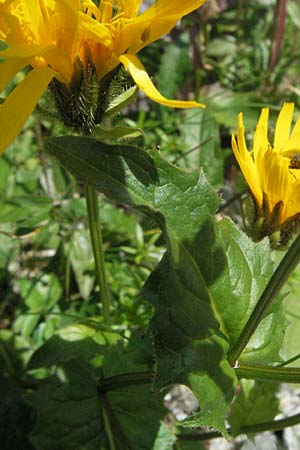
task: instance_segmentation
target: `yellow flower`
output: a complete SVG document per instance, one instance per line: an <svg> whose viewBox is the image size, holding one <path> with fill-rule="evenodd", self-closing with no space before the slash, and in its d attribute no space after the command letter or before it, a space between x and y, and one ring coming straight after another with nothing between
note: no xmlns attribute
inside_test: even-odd
<svg viewBox="0 0 300 450"><path fill-rule="evenodd" d="M294 103L285 103L279 114L276 125L273 146L268 142L268 124L269 108L264 108L261 113L254 136L253 145L253 150L249 152L246 145L244 133L243 117L242 113L239 114L237 140L233 134L232 138L232 147L237 160L255 201L257 210L256 221L263 217L260 238L279 231L281 240L286 238L285 233L290 234L299 223L300 211L300 116L291 132L291 126L294 109Z"/></svg>
<svg viewBox="0 0 300 450"><path fill-rule="evenodd" d="M145 94L156 102L173 107L202 107L200 103L168 100L157 91L136 54L140 50L172 29L180 18L202 5L207 0L158 0L144 12L138 15L142 0L101 0L99 7L91 0L0 0L0 40L8 46L0 54L4 61L0 66L0 92L4 89L17 72L29 65L32 69L25 78L11 93L0 108L0 155L14 139L33 110L44 90L53 79L65 85L67 90L71 90L75 78L81 77L76 72L80 66L84 73L92 71L98 83L121 64L128 70L134 81Z"/></svg>

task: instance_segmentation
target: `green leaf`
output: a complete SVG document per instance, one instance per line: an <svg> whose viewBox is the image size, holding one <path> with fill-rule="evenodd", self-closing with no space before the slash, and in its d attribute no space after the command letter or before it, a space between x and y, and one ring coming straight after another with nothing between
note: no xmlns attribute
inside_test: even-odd
<svg viewBox="0 0 300 450"><path fill-rule="evenodd" d="M107 444L101 409L101 405L97 390L97 382L88 369L80 365L79 360L75 363L66 363L63 370L56 376L54 376L42 382L38 390L30 395L30 401L32 405L37 411L37 422L32 434L31 439L36 448L40 450L88 450L103 450L107 448Z"/></svg>
<svg viewBox="0 0 300 450"><path fill-rule="evenodd" d="M70 240L66 245L66 252L74 272L79 291L83 299L88 299L94 285L95 280L94 271L94 262L91 244L90 236L87 230L75 230Z"/></svg>
<svg viewBox="0 0 300 450"><path fill-rule="evenodd" d="M296 356L300 353L299 345L300 335L300 311L299 292L300 282L299 284L300 276L299 266L291 276L287 284L287 289L289 293L285 299L284 304L284 308L288 324L287 327L282 348L282 355L285 361ZM300 355L298 359L292 363L292 367L300 367Z"/></svg>
<svg viewBox="0 0 300 450"><path fill-rule="evenodd" d="M198 439L192 440L184 439L180 439L176 441L176 450L205 450L206 448L203 444L201 440L196 440ZM186 430L184 433L186 435L188 434ZM193 434L194 434L194 432L190 432Z"/></svg>
<svg viewBox="0 0 300 450"><path fill-rule="evenodd" d="M163 423L162 423L160 427L159 432L153 446L152 450L173 450L175 441L176 441L176 437L174 435L167 426Z"/></svg>
<svg viewBox="0 0 300 450"><path fill-rule="evenodd" d="M177 40L167 47L161 59L160 67L158 75L158 83L160 91L168 98L173 98L183 84L186 80L186 77L191 68L190 59L188 55L189 45L189 37L187 33L185 34L181 34Z"/></svg>
<svg viewBox="0 0 300 450"><path fill-rule="evenodd" d="M205 103L217 121L219 123L236 130L237 124L237 119L239 112L243 112L245 119L245 129L254 129L256 125L258 117L258 108L261 106L256 104L251 98L250 94L245 92L241 93L223 89L220 90L210 97L205 97Z"/></svg>
<svg viewBox="0 0 300 450"><path fill-rule="evenodd" d="M243 380L240 386L240 391L231 408L231 411L229 417L229 422L234 436L240 435L240 427L243 426L272 421L278 412L278 399L275 397L278 390L278 383L264 383L252 380Z"/></svg>
<svg viewBox="0 0 300 450"><path fill-rule="evenodd" d="M235 226L229 219L224 219L217 223L217 232L227 256L228 263L223 275L229 282L225 284L221 278L214 288L218 314L221 318L222 330L228 337L231 343L235 342L254 308L268 281L275 270L275 266L270 257L270 247L267 239L256 244ZM261 322L240 358L241 361L258 364L277 363L281 362L280 352L286 327L286 322L282 304L283 296L279 295Z"/></svg>
<svg viewBox="0 0 300 450"><path fill-rule="evenodd" d="M104 113L105 116L109 117L114 115L120 111L126 106L133 102L137 96L139 90L137 86L132 86L119 95L113 99L113 101L109 104Z"/></svg>
<svg viewBox="0 0 300 450"><path fill-rule="evenodd" d="M49 213L52 206L52 200L46 197L33 197L35 196L27 197L19 196L7 201L2 203L1 207L0 218L0 223L15 222L21 222L23 227L35 227L39 225L44 221L49 219ZM29 208L30 210L30 214L28 214Z"/></svg>
<svg viewBox="0 0 300 450"><path fill-rule="evenodd" d="M153 305L155 311L151 326L155 341L156 366L155 389L159 390L176 381L186 383L196 395L200 404L200 412L185 420L183 424L189 426L212 426L225 433L224 420L234 392L235 375L227 360L229 345L234 343L247 320L274 270L267 241L255 244L229 220L222 220L216 224L213 216L219 202L202 173L184 171L166 162L159 153L152 151L147 153L133 146L112 146L89 139L68 137L49 140L46 147L82 182L89 183L116 202L127 204L144 211L156 220L163 233L168 250L159 265L151 275L145 287L145 295ZM240 358L246 362L271 363L280 361L279 353L286 325L281 306L282 299L279 295Z"/></svg>
<svg viewBox="0 0 300 450"><path fill-rule="evenodd" d="M29 369L34 369L44 367L50 368L55 365L77 359L83 362L88 363L98 355L100 355L102 350L107 343L112 342L112 343L119 339L118 335L97 331L97 328L81 324L74 324L67 327L60 329L40 348L33 354L29 364Z"/></svg>
<svg viewBox="0 0 300 450"><path fill-rule="evenodd" d="M98 137L96 138L107 140L126 140L135 139L141 136L142 135L142 131L141 130L137 128L123 127L116 127L109 129L98 126L93 134Z"/></svg>
<svg viewBox="0 0 300 450"><path fill-rule="evenodd" d="M10 379L0 376L0 396L1 400L0 405L0 434L1 450L34 450L34 448L29 441L28 435L32 428L34 423L34 411L24 400L16 384Z"/></svg>
<svg viewBox="0 0 300 450"><path fill-rule="evenodd" d="M0 160L0 171L1 175L0 184L0 191L1 197L2 197L6 190L9 179L10 173L10 166L6 159L3 156Z"/></svg>
<svg viewBox="0 0 300 450"><path fill-rule="evenodd" d="M19 284L20 294L28 308L33 312L45 313L45 312L50 310L58 301L60 298L62 291L60 284L56 276L52 274L44 274L38 279L33 279L33 280L22 278L20 279Z"/></svg>
<svg viewBox="0 0 300 450"><path fill-rule="evenodd" d="M221 275L226 261L220 242L217 242L213 217L218 201L216 196L207 183L203 174L196 172L187 172L167 163L156 151L147 153L137 147L129 146L112 146L89 139L68 137L52 139L46 142L47 150L57 157L63 165L73 173L80 182L89 183L115 201L131 205L143 210L152 216L161 228L167 243L168 251L159 267L151 276L146 290L155 307L155 313L152 323L157 361L155 388L160 389L180 378L194 389L200 401L201 411L193 420L193 424L213 426L225 432L224 421L227 409L234 392L235 376L226 359L229 345L215 316L215 299L212 295L213 285Z"/></svg>
<svg viewBox="0 0 300 450"><path fill-rule="evenodd" d="M30 401L37 411L37 423L31 439L39 450L49 450L54 448L58 450L82 450L107 449L106 438L107 431L102 418L104 407L108 417L113 437L117 448L123 448L124 444L132 450L150 450L158 438L161 428L161 421L166 413L163 403L163 395L152 393L150 378L141 384L136 383L134 377L136 372L152 371L153 363L151 342L150 337L134 336L124 341L120 341L105 349L103 345L103 334L87 326L78 325L62 330L69 339L67 345L52 339L51 347L47 342L43 350L36 351L35 364L42 364L47 366L55 361L58 366L54 377L42 382L38 390L30 396ZM103 389L103 378L99 379L99 367L94 367L94 359L101 354L105 354L102 373L107 383ZM115 385L115 379L118 374L130 374L132 381ZM109 342L107 334L105 343ZM88 348L87 340L91 340ZM90 344L94 341L94 347ZM165 433L162 437L167 438ZM55 342L57 349L55 353Z"/></svg>
<svg viewBox="0 0 300 450"><path fill-rule="evenodd" d="M196 110L188 110L184 112L182 121L180 126L180 130L184 145L184 150L187 152L186 157L183 153L183 159L189 167L197 167L201 166L208 180L212 186L218 187L223 184L223 158L221 149L219 132L217 123L209 109L200 109Z"/></svg>

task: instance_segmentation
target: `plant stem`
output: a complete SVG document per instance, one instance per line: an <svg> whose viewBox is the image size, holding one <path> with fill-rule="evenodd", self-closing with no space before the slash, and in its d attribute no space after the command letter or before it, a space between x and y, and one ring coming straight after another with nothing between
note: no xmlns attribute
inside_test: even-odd
<svg viewBox="0 0 300 450"><path fill-rule="evenodd" d="M122 429L111 407L108 399L105 393L101 392L99 392L99 396L103 406L103 410L105 411L105 421L107 420L109 424L109 431L114 433L112 434L117 437L119 440L122 446L123 450L132 450L127 440L127 438Z"/></svg>
<svg viewBox="0 0 300 450"><path fill-rule="evenodd" d="M245 425L240 427L240 434L246 434L262 432L267 431L274 431L281 430L288 427L296 425L300 423L300 414L298 414L282 419L268 422L264 422L250 425ZM223 437L221 433L217 431L211 431L207 432L201 432L198 434L185 434L177 435L178 440L192 441L196 441L198 440L203 441L216 438ZM231 434L231 428L227 429L228 434Z"/></svg>
<svg viewBox="0 0 300 450"><path fill-rule="evenodd" d="M240 378L260 380L270 382L296 383L300 383L300 368L286 368L279 366L272 367L268 366L247 364L243 363L238 367L234 370L239 379Z"/></svg>
<svg viewBox="0 0 300 450"><path fill-rule="evenodd" d="M110 316L109 293L105 269L103 245L100 216L97 194L93 187L85 184L85 193L88 217L89 227L95 264L96 274L100 292L103 310L104 323L108 324L110 320Z"/></svg>
<svg viewBox="0 0 300 450"><path fill-rule="evenodd" d="M116 450L116 449L112 432L110 423L109 418L107 414L106 410L103 406L102 411L104 423L105 428L109 442L110 448L110 450Z"/></svg>
<svg viewBox="0 0 300 450"><path fill-rule="evenodd" d="M151 383L153 379L153 372L145 372L127 373L101 379L98 382L98 388L99 392L105 392L120 388L126 386L131 385L144 384Z"/></svg>
<svg viewBox="0 0 300 450"><path fill-rule="evenodd" d="M231 365L233 366L244 349L261 321L272 302L300 260L300 235L299 235L289 249L281 261L267 285L254 309L240 335L235 343L230 350L228 358Z"/></svg>
<svg viewBox="0 0 300 450"><path fill-rule="evenodd" d="M272 70L273 71L279 60L284 37L286 23L287 11L287 0L277 0L275 9L274 14L274 23L273 34L272 38L270 55L268 67L269 74Z"/></svg>

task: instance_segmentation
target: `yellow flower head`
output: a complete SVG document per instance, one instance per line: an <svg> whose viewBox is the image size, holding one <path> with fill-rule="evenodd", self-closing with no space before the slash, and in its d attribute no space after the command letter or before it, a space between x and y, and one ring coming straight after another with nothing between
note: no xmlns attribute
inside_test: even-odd
<svg viewBox="0 0 300 450"><path fill-rule="evenodd" d="M268 141L268 124L269 108L263 108L254 135L253 150L249 152L246 145L244 134L243 118L242 113L239 113L237 139L232 135L232 147L237 160L255 201L257 209L257 218L263 218L263 224L261 237L280 231L281 235L280 239L285 239L284 233L290 234L294 227L299 224L300 210L300 116L291 133L291 126L294 108L294 103L285 103L279 114L276 124L273 147Z"/></svg>
<svg viewBox="0 0 300 450"><path fill-rule="evenodd" d="M134 81L145 94L156 102L173 107L201 107L200 103L167 100L156 90L142 64L136 56L137 52L172 29L180 18L202 5L207 0L158 0L143 13L139 14L142 0L101 0L99 7L91 0L0 0L0 40L8 45L0 54L4 61L0 66L0 91L4 89L17 72L29 65L32 69L25 78L8 97L0 109L0 155L14 139L31 113L46 87L53 79L65 85L67 90L71 90L75 80L78 88L78 78L88 75L92 72L93 79L100 83L104 78L121 64L127 69Z"/></svg>

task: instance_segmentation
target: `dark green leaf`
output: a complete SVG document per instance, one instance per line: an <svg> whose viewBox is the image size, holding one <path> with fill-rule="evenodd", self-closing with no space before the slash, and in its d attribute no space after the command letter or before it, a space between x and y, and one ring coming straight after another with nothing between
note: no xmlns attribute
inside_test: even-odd
<svg viewBox="0 0 300 450"><path fill-rule="evenodd" d="M103 450L107 448L107 445L103 421L101 404L97 390L97 382L88 369L82 367L79 362L75 363L66 363L63 370L58 375L46 380L42 382L38 390L31 395L30 400L33 406L37 411L37 423L30 438L38 450Z"/></svg>
<svg viewBox="0 0 300 450"><path fill-rule="evenodd" d="M1 450L34 450L34 448L29 441L28 435L33 427L35 415L33 410L24 400L16 384L10 379L0 376L0 434Z"/></svg>
<svg viewBox="0 0 300 450"><path fill-rule="evenodd" d="M215 307L212 292L214 284L222 274L226 261L221 245L216 239L213 215L217 205L217 198L207 183L203 175L196 172L185 172L168 163L156 152L147 153L135 147L125 146L110 146L90 139L69 137L53 139L47 142L47 149L53 154L82 182L89 183L115 201L131 205L144 210L155 218L162 230L167 241L168 251L160 266L151 277L146 290L155 307L155 314L152 322L157 360L157 370L155 384L156 389L160 389L177 379L181 378L194 389L200 401L201 412L192 420L192 424L213 426L225 432L224 419L234 391L235 376L226 359L228 343L221 331L214 313ZM210 392L209 398L205 392Z"/></svg>
<svg viewBox="0 0 300 450"><path fill-rule="evenodd" d="M36 366L40 364L47 366L55 361L59 368L56 371L56 376L42 382L37 392L31 394L31 402L37 411L37 424L34 430L32 439L39 450L66 449L82 450L107 449L106 440L107 429L103 422L103 407L108 417L113 438L117 448L127 448L131 450L151 450L161 429L161 422L166 414L162 394L154 394L151 388L151 374L153 364L151 339L142 335L134 337L111 346L105 351L103 344L103 334L85 326L77 325L63 330L69 339L68 343L52 339L51 345L47 344L37 352L32 361ZM103 374L107 383L103 389L103 377L98 381L99 368L93 369L95 359L101 352L105 353ZM143 383L135 383L134 373L143 371L150 374ZM133 381L115 385L115 376L129 374ZM78 335L82 338L77 341Z"/></svg>

